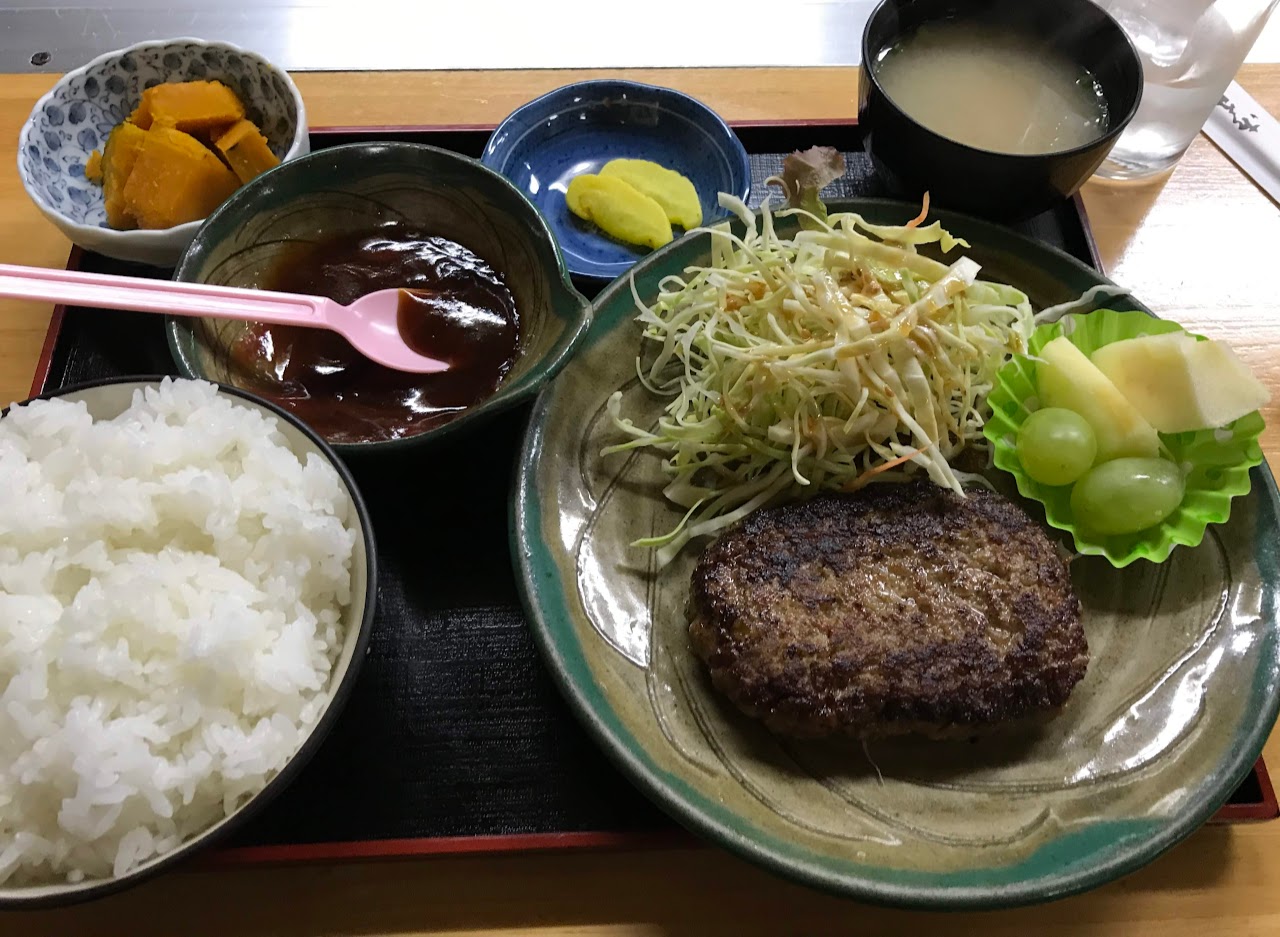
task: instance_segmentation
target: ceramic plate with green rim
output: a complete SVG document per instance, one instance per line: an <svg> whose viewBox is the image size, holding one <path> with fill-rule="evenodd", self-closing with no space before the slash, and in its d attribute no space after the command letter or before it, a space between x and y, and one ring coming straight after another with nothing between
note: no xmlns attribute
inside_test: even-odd
<svg viewBox="0 0 1280 937"><path fill-rule="evenodd" d="M689 647L685 606L697 542L659 571L650 551L628 546L635 539L671 529L680 513L662 499L659 457L642 452L599 455L617 437L604 408L611 392L624 391L624 409L641 425L662 408L634 379L640 332L626 277L598 297L594 323L580 352L538 400L522 452L513 504L513 552L536 638L564 694L601 745L646 793L689 828L784 875L830 891L881 903L932 908L997 907L1049 900L1103 884L1147 863L1201 825L1225 801L1259 755L1280 703L1280 645L1276 622L1280 585L1280 500L1266 465L1253 470L1253 488L1198 547L1178 549L1166 563L1115 568L1099 557L1078 557L1071 566L1091 652L1090 669L1061 714L1043 727L970 742L799 743L774 737L719 698ZM1060 252L984 222L938 211L945 226L974 245L966 253L984 265L984 275L1025 289L1037 307L1071 299L1103 281L1095 272ZM633 272L640 297L653 297L660 278L709 261L709 236L684 238L639 263ZM888 201L833 202L831 210L857 210L873 222L901 224L917 209Z"/></svg>

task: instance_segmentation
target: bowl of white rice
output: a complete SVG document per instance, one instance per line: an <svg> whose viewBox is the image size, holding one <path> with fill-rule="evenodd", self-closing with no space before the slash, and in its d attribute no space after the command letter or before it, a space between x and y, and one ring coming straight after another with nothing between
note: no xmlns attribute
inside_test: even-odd
<svg viewBox="0 0 1280 937"><path fill-rule="evenodd" d="M371 634L376 590L374 543L366 508L347 469L315 432L269 403L238 389L199 380L127 379L76 387L14 406L0 414L0 909L63 904L106 894L149 876L230 832L287 786L322 742L354 685Z"/></svg>

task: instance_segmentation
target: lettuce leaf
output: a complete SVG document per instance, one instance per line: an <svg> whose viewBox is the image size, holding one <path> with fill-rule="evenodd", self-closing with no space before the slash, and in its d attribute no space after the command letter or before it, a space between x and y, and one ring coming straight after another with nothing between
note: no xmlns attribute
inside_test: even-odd
<svg viewBox="0 0 1280 937"><path fill-rule="evenodd" d="M821 226L812 219L825 223L828 211L819 196L822 189L845 174L846 164L843 155L833 147L815 146L808 150L795 152L784 159L782 175L766 179L766 184L781 186L786 196L786 206L812 215L813 219L800 217L802 227L813 229Z"/></svg>

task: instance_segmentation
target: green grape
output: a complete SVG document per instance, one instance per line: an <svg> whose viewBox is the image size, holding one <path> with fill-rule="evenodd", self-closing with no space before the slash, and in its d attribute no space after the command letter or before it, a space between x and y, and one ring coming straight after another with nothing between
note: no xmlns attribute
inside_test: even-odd
<svg viewBox="0 0 1280 937"><path fill-rule="evenodd" d="M1032 413L1022 425L1017 436L1017 452L1023 468L1032 479L1044 485L1061 486L1074 482L1090 468L1096 456L1097 444L1094 430L1083 417L1073 411L1062 408L1045 408Z"/></svg>
<svg viewBox="0 0 1280 937"><path fill-rule="evenodd" d="M1119 458L1099 465L1080 478L1072 490L1070 502L1075 521L1084 530L1103 535L1134 533L1156 525L1175 511L1181 503L1184 493L1184 478L1177 465L1167 460L1144 458Z"/></svg>

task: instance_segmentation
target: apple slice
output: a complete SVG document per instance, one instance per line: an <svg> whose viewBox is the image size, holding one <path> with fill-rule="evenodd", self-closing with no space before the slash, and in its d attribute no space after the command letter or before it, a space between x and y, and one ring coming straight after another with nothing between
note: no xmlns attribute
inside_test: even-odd
<svg viewBox="0 0 1280 937"><path fill-rule="evenodd" d="M1046 344L1040 351L1036 371L1041 402L1046 406L1066 408L1080 414L1094 429L1098 444L1097 463L1121 457L1157 457L1159 448L1157 431L1126 398L1116 386L1090 359L1065 337L1058 337Z"/></svg>
<svg viewBox="0 0 1280 937"><path fill-rule="evenodd" d="M1090 359L1158 432L1175 433L1222 427L1257 409L1269 400L1269 393L1228 346L1216 341L1199 341L1182 331L1122 340L1097 349Z"/></svg>

